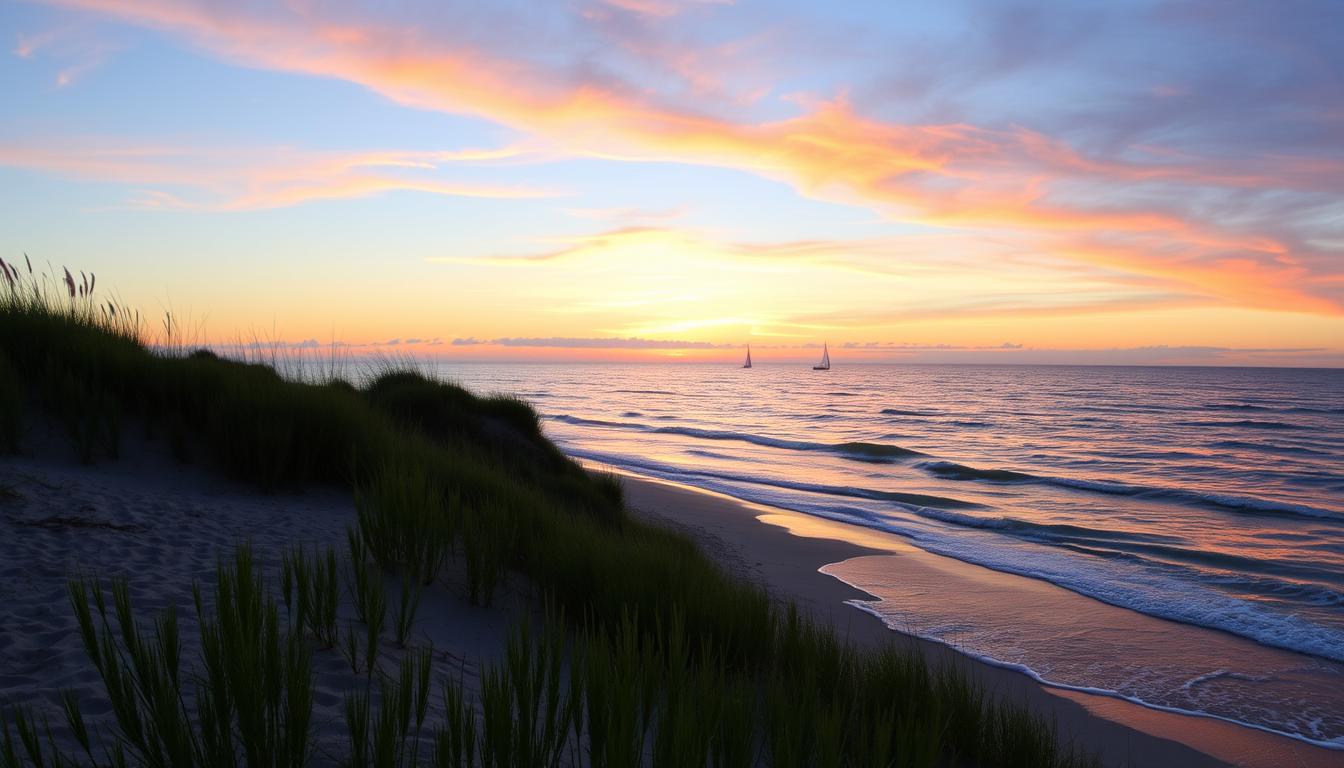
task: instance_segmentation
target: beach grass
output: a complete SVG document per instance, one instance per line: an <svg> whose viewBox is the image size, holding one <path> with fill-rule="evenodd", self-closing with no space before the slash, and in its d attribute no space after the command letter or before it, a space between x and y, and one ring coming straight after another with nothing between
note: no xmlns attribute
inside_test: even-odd
<svg viewBox="0 0 1344 768"><path fill-rule="evenodd" d="M142 626L124 579L114 580L107 590L93 578L77 579L70 584L70 602L76 616L85 651L98 672L111 705L116 737L101 745L93 744L79 704L71 695L66 698L65 719L90 765L213 765L302 766L310 760L312 748L312 708L314 689L311 652L299 636L280 622L277 609L247 547L241 548L217 569L214 591L207 597L199 583L193 592L201 639L201 656L184 670L176 609L169 608L156 617L150 630ZM44 756L32 747L30 716L18 714L15 727L31 765L79 764L50 739ZM6 748L3 759L6 766L24 764ZM0 727L7 748L10 741L8 722Z"/></svg>
<svg viewBox="0 0 1344 768"><path fill-rule="evenodd" d="M350 490L359 516L343 565L333 552L290 551L281 569L279 590L267 589L245 549L218 570L213 601L196 601L204 648L186 671L177 651L175 613L141 629L124 587L113 584L111 613L97 583L78 581L71 593L89 656L99 668L117 717L108 753L85 755L92 763L160 765L170 753L193 765L220 764L226 754L251 764L304 764L311 756L312 653L343 653L366 684L347 693L346 711L352 765L717 765L1067 766L1091 764L1091 758L1062 748L1050 721L988 695L962 673L928 667L918 652L902 647L862 653L755 585L734 579L683 535L630 517L616 478L588 473L544 438L535 410L515 397L483 397L402 367L385 370L360 389L331 376L327 381L285 379L272 367L154 345L139 315L93 297L95 280L44 278L6 264L0 294L0 447L22 448L23 415L34 406L65 426L73 453L86 462L113 459L128 428L167 440L175 453L268 491L326 485ZM441 683L444 720L425 723L426 669L410 636L420 589L453 588L486 605L502 583L515 584L556 617L541 633L517 628L501 665L486 669L478 697L456 680ZM58 763L37 713L0 706L0 767ZM379 670L390 605L400 670ZM338 567L362 627L337 621ZM445 584L445 563L462 557L462 583ZM207 681L201 695L175 697L189 678ZM386 595L385 571L401 577L401 594Z"/></svg>
<svg viewBox="0 0 1344 768"><path fill-rule="evenodd" d="M328 547L324 554L314 552L310 557L302 547L294 546L282 557L281 576L282 581L281 592L289 617L294 625L309 632L326 648L334 647L337 641L337 609L339 601L338 575L340 570L334 548Z"/></svg>

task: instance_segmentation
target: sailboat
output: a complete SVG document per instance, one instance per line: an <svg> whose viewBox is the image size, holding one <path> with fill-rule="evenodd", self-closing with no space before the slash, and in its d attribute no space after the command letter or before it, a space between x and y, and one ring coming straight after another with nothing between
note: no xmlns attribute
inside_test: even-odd
<svg viewBox="0 0 1344 768"><path fill-rule="evenodd" d="M752 368L752 361L751 357L750 348L748 344L744 365L743 363L742 368L747 369Z"/></svg>
<svg viewBox="0 0 1344 768"><path fill-rule="evenodd" d="M830 370L831 366L828 350L828 346L824 342L823 349L823 355L821 361L818 365L813 366L813 370Z"/></svg>

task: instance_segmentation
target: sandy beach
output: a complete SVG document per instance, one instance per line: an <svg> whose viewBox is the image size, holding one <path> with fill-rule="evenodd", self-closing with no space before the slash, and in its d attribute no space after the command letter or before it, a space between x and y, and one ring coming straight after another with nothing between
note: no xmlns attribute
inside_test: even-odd
<svg viewBox="0 0 1344 768"><path fill-rule="evenodd" d="M899 568L912 579L931 579L942 585L951 601L980 589L994 589L998 597L1015 594L1024 603L1041 597L1075 599L1113 615L1130 613L1099 604L1047 584L981 568L918 550L895 536L742 501L719 494L628 474L622 476L630 506L638 513L664 522L693 536L703 548L738 575L765 584L777 597L792 599L816 617L827 620L856 643L870 645L894 639L917 646L932 660L966 666L989 689L1055 717L1061 736L1100 753L1106 765L1239 766L1272 768L1278 766L1328 767L1344 764L1344 755L1278 735L1213 719L1155 710L1120 699L1047 687L1019 672L981 662L942 645L894 632L872 615L846 605L844 601L872 599L870 595L822 572L826 566L840 562L899 558Z"/></svg>
<svg viewBox="0 0 1344 768"><path fill-rule="evenodd" d="M319 488L269 495L205 469L182 464L171 457L162 443L126 439L119 460L88 466L74 461L61 441L48 434L34 443L32 456L7 458L0 465L0 485L8 490L0 506L0 706L25 705L50 718L60 744L77 753L60 709L62 693L73 692L91 721L107 727L111 712L102 679L85 652L67 591L71 578L127 579L131 599L146 624L163 609L174 608L181 618L183 658L194 661L200 653L200 638L192 604L193 581L206 587L207 601L218 563L230 560L237 546L248 545L268 582L277 582L282 556L296 546L315 552L330 546L344 553L347 526L355 521L355 507L348 492ZM455 571L422 593L408 645L431 649L434 678L460 680L467 691L478 692L481 669L502 657L511 626L534 603L518 582L503 585L491 607L474 606L460 590L461 574ZM327 648L314 653L314 765L342 765L349 747L343 715L346 692L359 689L362 681L340 649ZM386 641L378 654L378 666L394 671L406 651ZM340 628L357 625L353 607L343 598L337 615ZM393 574L383 574L389 596L401 585ZM442 702L431 696L431 716L441 717Z"/></svg>

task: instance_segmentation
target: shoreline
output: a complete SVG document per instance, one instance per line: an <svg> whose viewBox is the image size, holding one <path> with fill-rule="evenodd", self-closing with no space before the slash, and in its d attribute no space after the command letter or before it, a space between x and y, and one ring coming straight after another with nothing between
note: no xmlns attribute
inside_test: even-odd
<svg viewBox="0 0 1344 768"><path fill-rule="evenodd" d="M1124 698L1052 686L1021 670L976 658L946 644L891 628L874 613L846 601L873 601L876 597L828 572L829 568L868 558L900 558L900 567L926 578L1005 588L1028 587L1040 590L1068 590L926 552L893 535L748 502L727 495L608 467L621 476L632 511L684 531L730 572L766 586L778 597L791 599L816 619L826 621L857 645L870 646L895 639L917 649L932 663L952 663L965 669L989 691L1029 706L1032 710L1053 717L1065 739L1099 753L1106 765L1259 766L1329 766L1344 763L1344 754L1287 736L1218 718L1153 708ZM1068 592L1078 600L1091 600Z"/></svg>

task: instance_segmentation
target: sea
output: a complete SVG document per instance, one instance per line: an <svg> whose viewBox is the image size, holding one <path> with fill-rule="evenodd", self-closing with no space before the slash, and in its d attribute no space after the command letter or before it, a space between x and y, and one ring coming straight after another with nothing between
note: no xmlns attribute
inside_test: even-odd
<svg viewBox="0 0 1344 768"><path fill-rule="evenodd" d="M827 372L807 366L759 363L752 369L705 364L434 364L434 373L482 393L506 392L530 401L543 416L545 431L566 453L585 462L719 492L748 501L891 533L930 553L1063 589L1105 611L998 605L973 587L951 594L902 579L898 558L831 565L823 570L876 596L853 606L877 615L894 629L945 643L991 663L1014 667L1048 684L1131 700L1152 707L1220 718L1344 750L1344 370L1249 368L837 365Z"/></svg>

